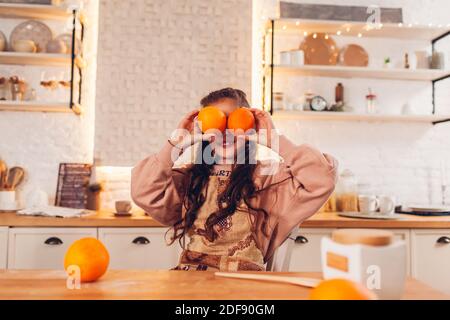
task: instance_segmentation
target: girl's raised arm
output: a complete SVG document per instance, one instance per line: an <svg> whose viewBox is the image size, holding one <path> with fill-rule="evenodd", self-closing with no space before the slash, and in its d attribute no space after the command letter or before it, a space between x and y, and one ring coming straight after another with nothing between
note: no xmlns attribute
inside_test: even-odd
<svg viewBox="0 0 450 320"><path fill-rule="evenodd" d="M172 170L173 163L171 157L173 147L168 141L160 152L145 159L138 163L136 167L132 170L131 187L131 195L134 202L153 218L164 225L170 226L177 222L181 218L182 192L177 186L182 187L184 174Z"/></svg>
<svg viewBox="0 0 450 320"><path fill-rule="evenodd" d="M196 142L192 135L181 136L175 141L167 141L159 153L151 156L143 160L132 170L131 187L131 195L134 202L157 221L165 225L172 225L181 219L181 214L182 202L186 180L186 174L182 171L173 169L174 160L182 153L182 148ZM178 129L187 133L194 132L194 122L195 118L198 114L198 110L194 110L185 116L178 125Z"/></svg>

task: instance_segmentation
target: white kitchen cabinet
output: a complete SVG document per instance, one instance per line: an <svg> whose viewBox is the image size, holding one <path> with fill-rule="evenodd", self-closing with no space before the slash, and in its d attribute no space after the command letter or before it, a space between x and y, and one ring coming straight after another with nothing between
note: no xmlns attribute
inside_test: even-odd
<svg viewBox="0 0 450 320"><path fill-rule="evenodd" d="M171 246L167 246L165 239L166 228L99 228L99 238L106 246L110 254L110 269L169 269L175 267L178 263L179 253L180 255L179 245L176 243Z"/></svg>
<svg viewBox="0 0 450 320"><path fill-rule="evenodd" d="M304 229L300 228L299 234L297 235L293 249L289 267L289 271L304 272L321 272L321 239L324 237L330 237L334 229L327 228L319 229Z"/></svg>
<svg viewBox="0 0 450 320"><path fill-rule="evenodd" d="M437 229L429 230L411 230L411 243L412 273L413 277L428 284L434 288L446 293L450 295L450 230Z"/></svg>
<svg viewBox="0 0 450 320"><path fill-rule="evenodd" d="M72 243L79 239L87 237L97 237L97 228L12 228L9 230L8 253L8 269L64 269L64 257L67 250Z"/></svg>
<svg viewBox="0 0 450 320"><path fill-rule="evenodd" d="M0 227L0 270L2 269L6 269L7 267L7 252L8 232L8 228L6 227Z"/></svg>

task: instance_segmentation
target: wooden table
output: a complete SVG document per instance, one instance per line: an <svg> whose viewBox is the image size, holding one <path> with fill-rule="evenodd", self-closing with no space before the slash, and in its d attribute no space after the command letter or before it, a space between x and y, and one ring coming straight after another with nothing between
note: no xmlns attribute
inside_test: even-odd
<svg viewBox="0 0 450 320"><path fill-rule="evenodd" d="M310 289L288 284L262 282L251 280L227 279L215 277L214 273L210 272L160 271L110 271L96 283L83 284L80 290L69 290L66 286L66 277L64 271L0 271L0 299L138 299L170 299L179 300L206 299L241 300L245 299L254 300L283 299L293 300L307 299ZM405 288L404 299L449 299L449 297L413 279L408 279ZM308 277L320 278L320 273L278 273Z"/></svg>
<svg viewBox="0 0 450 320"><path fill-rule="evenodd" d="M34 217L18 215L12 213L0 213L0 226L15 227L125 227L162 227L162 225L142 212L135 212L132 217L124 218L117 218L109 211L100 211L93 214L79 218L72 218ZM407 215L399 215L401 220L384 220L362 219L349 218L340 216L336 213L317 213L301 225L302 228L371 228L394 229L450 229L450 216L432 217L426 217Z"/></svg>

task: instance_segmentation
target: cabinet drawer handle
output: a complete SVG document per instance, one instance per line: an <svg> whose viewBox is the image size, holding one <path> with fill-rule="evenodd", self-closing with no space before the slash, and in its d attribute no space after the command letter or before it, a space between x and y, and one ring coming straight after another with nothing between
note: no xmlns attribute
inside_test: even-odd
<svg viewBox="0 0 450 320"><path fill-rule="evenodd" d="M146 245L150 244L150 240L148 238L144 237L139 237L135 238L132 242L133 244L142 245Z"/></svg>
<svg viewBox="0 0 450 320"><path fill-rule="evenodd" d="M298 244L307 244L309 242L307 238L303 236L297 236L295 240L295 243Z"/></svg>
<svg viewBox="0 0 450 320"><path fill-rule="evenodd" d="M450 237L443 236L441 237L437 240L437 243L442 244L450 244Z"/></svg>
<svg viewBox="0 0 450 320"><path fill-rule="evenodd" d="M52 238L48 238L44 243L47 245L54 246L62 245L63 243L63 242L60 238L54 237L50 237Z"/></svg>

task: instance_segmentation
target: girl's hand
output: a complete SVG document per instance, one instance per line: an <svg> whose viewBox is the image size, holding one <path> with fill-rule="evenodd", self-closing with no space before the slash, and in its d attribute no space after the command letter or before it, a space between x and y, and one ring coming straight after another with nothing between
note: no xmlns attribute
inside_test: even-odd
<svg viewBox="0 0 450 320"><path fill-rule="evenodd" d="M183 129L193 133L195 126L194 119L198 116L199 112L199 110L195 110L190 112L186 115L184 117L180 122L177 128L178 129Z"/></svg>
<svg viewBox="0 0 450 320"><path fill-rule="evenodd" d="M255 118L255 125L258 137L258 143L265 145L270 148L272 143L271 144L272 139L276 138L278 134L277 133L275 126L269 113L259 109L251 108L250 110L253 114Z"/></svg>
<svg viewBox="0 0 450 320"><path fill-rule="evenodd" d="M194 110L187 114L180 122L177 128L173 133L169 141L173 146L181 150L183 150L192 145L200 141L210 141L213 135L209 134L202 134L196 118L199 114L199 110Z"/></svg>

